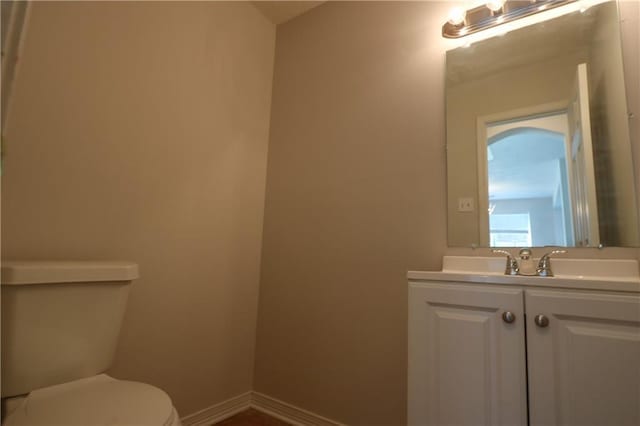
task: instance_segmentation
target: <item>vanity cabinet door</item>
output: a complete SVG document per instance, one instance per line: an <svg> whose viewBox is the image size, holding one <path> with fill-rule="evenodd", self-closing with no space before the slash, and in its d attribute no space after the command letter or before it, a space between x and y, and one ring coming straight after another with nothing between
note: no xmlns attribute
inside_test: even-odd
<svg viewBox="0 0 640 426"><path fill-rule="evenodd" d="M433 283L411 283L409 290L409 330L408 421L410 425L465 425L510 425L527 425L526 392L526 373L523 298L523 290L471 285L457 285ZM503 318L505 311L514 316L507 315Z"/></svg>
<svg viewBox="0 0 640 426"><path fill-rule="evenodd" d="M609 426L622 425L636 426L640 424L640 297L636 295L614 295L560 291L527 290L525 297L527 316L527 337L528 347L530 422L531 426L573 425L605 425Z"/></svg>

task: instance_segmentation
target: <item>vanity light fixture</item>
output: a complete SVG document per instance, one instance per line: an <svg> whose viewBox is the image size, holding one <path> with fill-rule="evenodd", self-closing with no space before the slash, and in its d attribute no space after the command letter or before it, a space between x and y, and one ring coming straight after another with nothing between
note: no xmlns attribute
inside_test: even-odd
<svg viewBox="0 0 640 426"><path fill-rule="evenodd" d="M579 0L489 0L486 4L471 8L465 11L461 8L453 8L449 16L449 20L442 26L442 36L446 38L458 38L468 35L531 15L554 8L578 1Z"/></svg>
<svg viewBox="0 0 640 426"><path fill-rule="evenodd" d="M499 13L501 12L505 2L505 0L491 0L486 3L486 7L495 13Z"/></svg>
<svg viewBox="0 0 640 426"><path fill-rule="evenodd" d="M459 26L463 24L465 19L466 12L463 8L459 7L455 7L450 11L449 16L449 18L448 23L449 23L454 26Z"/></svg>

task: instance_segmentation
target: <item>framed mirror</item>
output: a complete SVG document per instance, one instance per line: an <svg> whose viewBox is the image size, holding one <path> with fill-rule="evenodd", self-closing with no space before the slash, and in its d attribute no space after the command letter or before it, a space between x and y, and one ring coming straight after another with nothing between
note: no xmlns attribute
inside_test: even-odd
<svg viewBox="0 0 640 426"><path fill-rule="evenodd" d="M617 2L609 1L582 10L449 51L446 56L447 178L448 188L448 242L450 247L519 247L544 246L593 247L604 246L637 247L640 242L634 170L623 69L623 60Z"/></svg>

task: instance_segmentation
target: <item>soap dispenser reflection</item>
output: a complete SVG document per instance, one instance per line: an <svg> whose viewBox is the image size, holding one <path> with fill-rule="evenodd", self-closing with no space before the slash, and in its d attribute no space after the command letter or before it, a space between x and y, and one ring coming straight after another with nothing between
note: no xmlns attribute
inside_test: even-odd
<svg viewBox="0 0 640 426"><path fill-rule="evenodd" d="M519 256L520 260L519 265L519 275L533 276L537 275L537 265L533 259L531 250L528 248L524 248L519 251Z"/></svg>

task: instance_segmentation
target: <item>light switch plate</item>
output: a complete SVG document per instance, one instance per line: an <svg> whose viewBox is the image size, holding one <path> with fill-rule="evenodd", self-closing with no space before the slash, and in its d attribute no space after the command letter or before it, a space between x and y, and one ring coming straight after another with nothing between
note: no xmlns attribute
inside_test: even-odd
<svg viewBox="0 0 640 426"><path fill-rule="evenodd" d="M470 212L474 211L474 201L472 197L461 197L463 198L458 198L458 211L461 212Z"/></svg>

